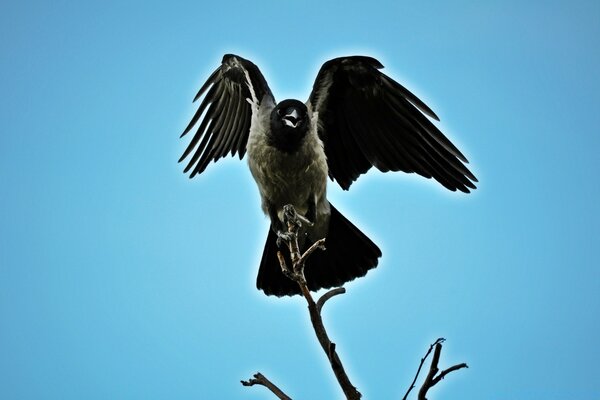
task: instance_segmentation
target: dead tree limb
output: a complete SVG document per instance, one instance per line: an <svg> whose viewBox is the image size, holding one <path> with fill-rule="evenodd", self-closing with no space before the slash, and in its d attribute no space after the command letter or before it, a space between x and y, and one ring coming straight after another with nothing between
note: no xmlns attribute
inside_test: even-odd
<svg viewBox="0 0 600 400"><path fill-rule="evenodd" d="M426 360L429 356L435 345L439 342L441 342L445 340L443 338L439 338L432 344L431 344L428 350L424 356L425 357L422 357L416 373L414 378L410 386L404 396L402 400L407 400L408 396L412 390L413 389L415 388L415 384L417 380L423 365Z"/></svg>
<svg viewBox="0 0 600 400"><path fill-rule="evenodd" d="M325 250L324 244L326 239L321 239L316 242L301 255L298 244L298 232L301 226L300 219L292 205L284 206L284 220L287 226L288 230L285 240L290 252L290 258L293 264L291 270L282 254L278 253L280 264L284 274L297 282L307 303L312 325L318 340L329 361L338 382L348 400L357 400L363 397L351 382L346 373L342 363L336 351L336 345L329 338L321 317L320 311L327 300L336 295L345 292L345 290L338 288L331 290L323 295L317 302L315 302L308 288L304 274L304 265L306 260L312 253L318 249Z"/></svg>
<svg viewBox="0 0 600 400"><path fill-rule="evenodd" d="M308 287L304 274L304 268L307 258L314 252L318 250L325 250L325 239L321 239L312 244L304 253L300 252L298 241L298 233L302 223L310 223L306 219L297 214L293 206L287 204L284 208L284 220L288 229L287 233L281 236L280 240L286 244L289 250L292 265L288 266L284 256L280 251L277 254L283 274L298 284L303 296L307 302L312 325L319 342L329 360L333 371L339 384L348 400L359 400L362 396L348 378L341 361L336 351L336 345L329 338L321 317L321 310L327 300L336 295L345 293L345 288L335 288L326 293L315 302ZM258 372L250 381L242 381L243 386L251 386L257 384L268 387L273 393L281 399L289 399L289 397Z"/></svg>
<svg viewBox="0 0 600 400"><path fill-rule="evenodd" d="M423 365L433 349L435 349L429 371L418 393L418 400L427 400L426 395L429 389L430 389L442 380L449 373L464 368L468 368L466 363L457 364L444 370L439 375L435 376L439 371L438 366L442 348L442 343L446 340L443 338L438 338L429 348L424 356L421 360L415 376L409 388L403 398L403 400L407 399L410 392L414 387Z"/></svg>
<svg viewBox="0 0 600 400"><path fill-rule="evenodd" d="M285 243L289 249L292 265L288 266L285 258L281 252L277 254L283 274L297 283L307 303L312 325L318 340L329 361L335 376L347 400L359 400L362 396L349 379L336 350L336 345L329 338L321 317L322 308L327 300L337 295L345 293L345 289L341 287L330 290L323 295L315 302L308 287L304 274L304 266L307 258L316 250L325 250L325 239L318 240L302 254L298 244L298 233L302 223L310 223L304 218L297 214L293 206L287 204L284 208L284 221L287 227L287 232L278 239ZM418 393L418 400L426 400L427 392L451 372L468 367L466 363L457 364L442 371L438 374L439 370L438 366L442 348L443 338L438 338L429 348L425 355L421 360L415 376L402 400L406 400L414 387L424 363L433 349L434 353L429 371ZM256 373L253 379L240 382L245 386L261 385L266 387L280 399L291 400L287 395L260 373Z"/></svg>
<svg viewBox="0 0 600 400"><path fill-rule="evenodd" d="M317 302L317 310L320 315L323 305L324 307L325 302L331 298L332 297L340 294L344 294L346 292L345 288L341 287L339 287L331 290L322 295Z"/></svg>
<svg viewBox="0 0 600 400"><path fill-rule="evenodd" d="M256 373L253 378L246 381L241 381L242 385L245 386L261 385L267 388L276 396L281 400L293 400L288 396L280 389L263 375L260 373Z"/></svg>

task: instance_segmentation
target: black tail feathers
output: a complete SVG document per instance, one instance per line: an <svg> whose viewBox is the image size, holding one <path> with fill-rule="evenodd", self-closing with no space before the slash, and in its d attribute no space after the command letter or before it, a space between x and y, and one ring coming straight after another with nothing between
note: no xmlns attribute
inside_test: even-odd
<svg viewBox="0 0 600 400"><path fill-rule="evenodd" d="M331 212L329 231L326 238L325 251L318 250L309 257L305 266L305 275L309 289L313 291L323 288L337 287L356 278L364 276L369 270L376 267L381 253L380 249L365 235L330 204ZM268 295L274 295L279 296L300 294L300 289L297 283L286 277L282 272L277 256L276 234L270 229L268 235L260 265L257 280L257 288L264 291ZM291 265L287 249L281 249L290 267ZM316 241L321 238L311 238Z"/></svg>

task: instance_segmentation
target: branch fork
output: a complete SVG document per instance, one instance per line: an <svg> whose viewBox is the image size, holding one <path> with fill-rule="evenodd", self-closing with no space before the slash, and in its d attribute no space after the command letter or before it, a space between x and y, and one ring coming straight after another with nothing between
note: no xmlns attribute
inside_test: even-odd
<svg viewBox="0 0 600 400"><path fill-rule="evenodd" d="M329 360L333 371L347 399L354 400L359 400L362 396L348 378L341 361L336 351L336 346L329 338L322 320L321 311L326 301L335 296L346 292L344 288L335 288L327 292L315 302L307 285L304 273L305 262L316 250L325 250L325 238L318 240L309 247L304 253L299 252L298 235L302 224L312 224L308 220L296 212L292 205L286 205L283 209L284 224L288 228L286 233L279 235L279 241L285 243L289 249L292 265L288 266L282 252L277 253L282 271L287 277L298 284L304 297L307 302L312 325L320 344ZM256 382L268 388L277 395L269 386Z"/></svg>
<svg viewBox="0 0 600 400"><path fill-rule="evenodd" d="M318 250L325 250L325 238L321 239L312 244L304 253L300 252L298 241L298 233L303 223L312 224L309 220L297 213L292 205L287 205L283 207L284 223L287 227L287 232L280 234L278 240L278 244L285 243L289 249L292 265L288 266L284 256L280 251L277 255L283 274L298 284L307 303L312 325L318 340L330 363L332 369L340 386L344 393L347 400L359 400L362 396L348 378L341 361L336 351L336 345L329 338L322 320L321 312L325 302L337 295L345 293L345 288L339 287L328 291L315 302L307 285L304 273L305 263L309 256ZM433 349L434 353L429 371L418 393L418 400L426 400L427 392L451 372L468 367L466 363L457 364L440 372L438 366L442 348L443 338L439 338L431 345L420 363L415 376L402 400L407 400L408 396L413 389L424 363ZM292 400L285 393L260 373L256 373L253 379L240 382L245 386L261 385L267 388L281 400Z"/></svg>
<svg viewBox="0 0 600 400"><path fill-rule="evenodd" d="M454 365L442 371L438 374L439 370L438 366L441 354L442 344L445 340L444 338L438 338L429 348L425 355L421 360L415 376L409 388L403 398L403 400L406 400L411 390L415 388L415 383L419 375L424 363L434 349L434 353L429 371L418 393L418 400L427 400L426 395L429 390L443 379L448 373L464 368L468 368L467 363L462 363Z"/></svg>

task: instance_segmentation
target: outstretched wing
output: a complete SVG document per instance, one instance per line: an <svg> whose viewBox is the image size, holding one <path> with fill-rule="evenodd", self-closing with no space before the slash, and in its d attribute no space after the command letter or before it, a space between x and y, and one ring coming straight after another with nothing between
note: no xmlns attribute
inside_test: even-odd
<svg viewBox="0 0 600 400"><path fill-rule="evenodd" d="M231 155L239 154L240 159L244 156L250 129L252 114L267 95L274 103L273 96L262 74L256 65L241 57L227 53L223 58L222 63L210 76L194 98L194 102L204 95L201 104L181 136L185 136L201 119L201 121L188 146L179 160L179 163L191 154L193 154L183 172L191 171L190 178L203 171L210 162L226 156L230 151Z"/></svg>
<svg viewBox="0 0 600 400"><path fill-rule="evenodd" d="M314 112L318 112L319 134L323 142L328 162L330 178L347 190L354 181L373 166L382 171L394 171L415 172L427 178L433 178L452 191L458 190L469 193L469 188L475 189L477 180L463 163L468 163L467 159L436 127L426 116L439 120L432 110L403 86L379 71L383 66L375 58L359 56L332 59L323 65L318 74L308 101Z"/></svg>

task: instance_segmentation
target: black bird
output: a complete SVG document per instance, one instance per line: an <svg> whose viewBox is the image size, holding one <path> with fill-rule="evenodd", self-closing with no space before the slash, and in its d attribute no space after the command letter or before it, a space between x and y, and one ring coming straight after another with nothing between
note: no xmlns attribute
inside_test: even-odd
<svg viewBox="0 0 600 400"><path fill-rule="evenodd" d="M204 97L182 137L201 121L179 162L191 155L184 172L191 171L190 178L203 171L211 161L216 161L230 153L241 158L248 152L248 164L260 192L263 211L270 217L271 223L257 278L257 287L269 295L292 295L300 293L298 285L282 274L276 253L278 236L283 235L282 207L290 203L313 224L302 228L301 251L325 236L327 251L314 253L306 263L305 274L309 290L334 287L364 275L377 265L381 252L374 243L331 205L326 198L327 175L346 191L355 180L373 166L383 172L394 171L415 172L427 178L433 178L450 190L468 193L478 179L465 167L467 159L435 126L427 117L439 120L430 108L404 87L380 71L383 66L374 58L363 56L340 57L326 62L320 69L307 103L290 99L277 103L263 76L255 64L239 56L227 54L199 91L194 100Z"/></svg>

